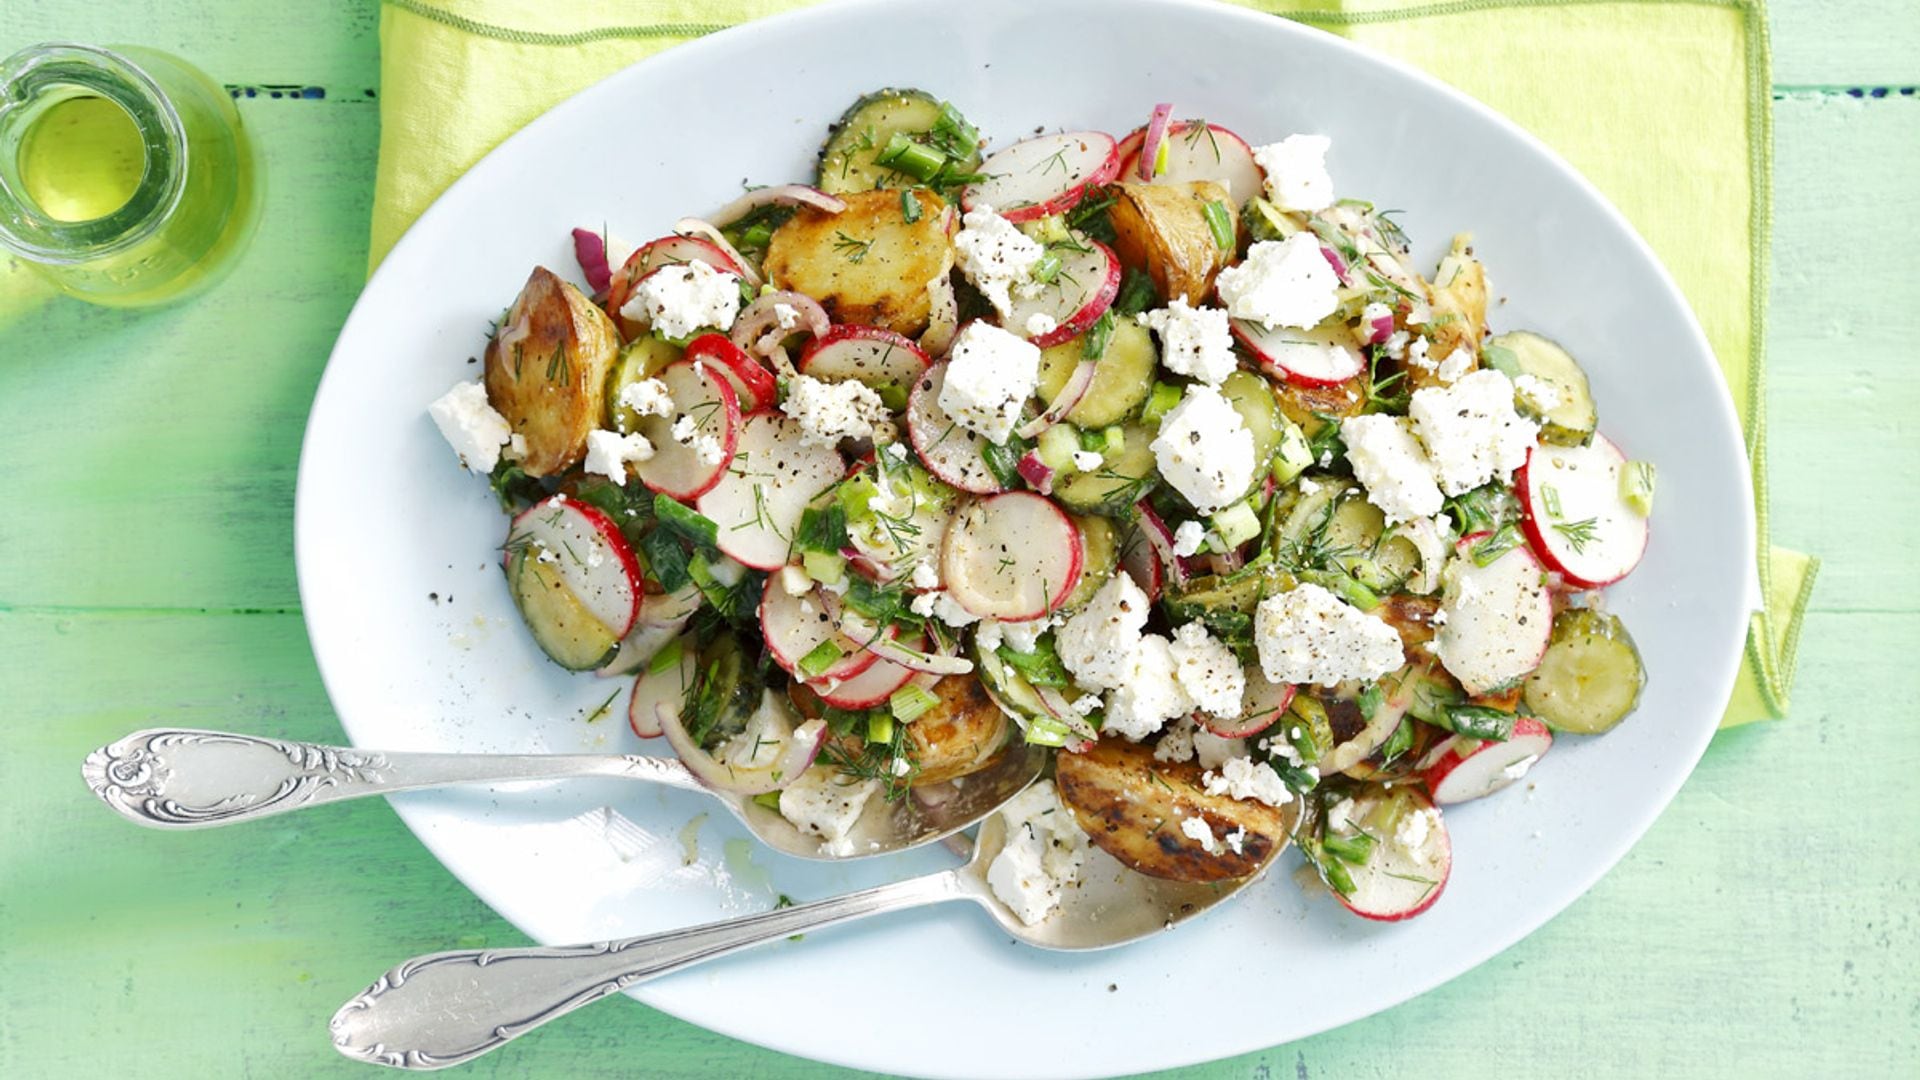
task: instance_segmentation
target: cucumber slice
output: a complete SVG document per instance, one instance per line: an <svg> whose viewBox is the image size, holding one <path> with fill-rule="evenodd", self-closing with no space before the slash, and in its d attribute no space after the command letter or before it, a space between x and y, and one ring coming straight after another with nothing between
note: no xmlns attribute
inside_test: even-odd
<svg viewBox="0 0 1920 1080"><path fill-rule="evenodd" d="M859 98L830 129L817 161L815 186L832 195L880 188L912 186L920 182L913 177L875 162L894 135L921 136L933 130L943 111L943 102L918 89L882 89ZM976 148L968 157L953 163L957 171L973 172L981 160Z"/></svg>
<svg viewBox="0 0 1920 1080"><path fill-rule="evenodd" d="M1229 375L1220 385L1220 392L1240 415L1243 423L1253 435L1256 479L1261 475L1281 443L1283 418L1266 379L1259 375L1243 370Z"/></svg>
<svg viewBox="0 0 1920 1080"><path fill-rule="evenodd" d="M1104 517L1073 515L1072 519L1082 538L1083 552L1081 578L1074 590L1061 605L1062 611L1074 611L1084 606L1104 585L1111 576L1118 562L1119 548L1117 533L1112 523Z"/></svg>
<svg viewBox="0 0 1920 1080"><path fill-rule="evenodd" d="M680 347L649 334L643 334L623 348L606 386L606 412L612 428L624 434L636 432L639 418L619 402L620 395L627 386L656 376L668 366L681 357L683 351Z"/></svg>
<svg viewBox="0 0 1920 1080"><path fill-rule="evenodd" d="M1527 707L1552 729L1579 734L1599 734L1614 727L1635 708L1647 676L1636 648L1619 617L1587 609L1567 609L1555 618L1550 643L1538 667L1526 680L1524 698Z"/></svg>
<svg viewBox="0 0 1920 1080"><path fill-rule="evenodd" d="M1597 412L1587 377L1575 359L1554 341L1528 331L1514 331L1491 338L1483 346L1482 352L1488 365L1513 377L1522 374L1531 375L1551 385L1559 398L1555 406L1538 415L1543 424L1541 435L1544 440L1561 445L1585 445L1597 428Z"/></svg>
<svg viewBox="0 0 1920 1080"><path fill-rule="evenodd" d="M1352 577L1379 593L1397 592L1422 566L1419 550L1405 536L1387 535L1384 514L1356 489L1347 489L1336 505L1326 531L1326 543L1339 554L1333 560Z"/></svg>
<svg viewBox="0 0 1920 1080"><path fill-rule="evenodd" d="M1251 618L1263 596L1267 582L1267 577L1256 573L1242 573L1237 575L1206 575L1191 579L1183 586L1176 586L1169 590L1166 601L1170 621L1177 624L1232 612Z"/></svg>
<svg viewBox="0 0 1920 1080"><path fill-rule="evenodd" d="M583 671L602 667L617 653L620 641L569 589L556 564L539 561L526 547L512 553L507 568L511 594L536 642L553 661L568 670Z"/></svg>
<svg viewBox="0 0 1920 1080"><path fill-rule="evenodd" d="M1100 467L1092 472L1071 474L1055 480L1053 498L1073 511L1112 517L1126 515L1157 477L1155 456L1150 448L1152 434L1134 424L1123 428L1123 441L1120 449L1107 452Z"/></svg>
<svg viewBox="0 0 1920 1080"><path fill-rule="evenodd" d="M1082 428L1095 429L1129 420L1138 412L1151 391L1158 355L1150 330L1129 319L1118 319L1094 372L1093 381L1076 404L1064 415L1065 420ZM1043 401L1055 401L1082 357L1084 334L1042 350L1037 391Z"/></svg>

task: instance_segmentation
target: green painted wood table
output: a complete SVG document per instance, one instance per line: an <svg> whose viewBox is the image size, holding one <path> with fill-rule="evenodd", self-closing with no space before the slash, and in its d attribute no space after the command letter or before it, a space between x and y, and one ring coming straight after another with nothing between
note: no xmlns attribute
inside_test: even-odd
<svg viewBox="0 0 1920 1080"><path fill-rule="evenodd" d="M300 623L292 560L292 500L302 423L331 342L362 283L377 131L377 10L370 1L259 5L241 0L15 0L0 6L0 52L50 38L148 44L188 55L238 91L241 113L271 159L265 224L237 275L191 305L149 313L110 312L0 284L0 458L8 466L0 539L0 690L9 734L0 754L0 1077L370 1076L332 1054L322 1023L338 1002L395 959L431 949L522 941L435 862L377 800L215 834L140 834L90 803L76 773L84 751L139 726L164 723L338 738ZM1774 0L1776 227L1770 328L1774 541L1825 558L1806 629L1792 717L1722 733L1680 796L1634 851L1586 897L1520 945L1444 988L1368 1020L1297 1043L1184 1071L1181 1077L1588 1076L1920 1076L1919 708L1900 675L1920 645L1919 492L1920 304L1920 6L1909 0ZM823 1077L834 1069L748 1047L624 1001L565 1019L525 1046L477 1062L471 1075Z"/></svg>

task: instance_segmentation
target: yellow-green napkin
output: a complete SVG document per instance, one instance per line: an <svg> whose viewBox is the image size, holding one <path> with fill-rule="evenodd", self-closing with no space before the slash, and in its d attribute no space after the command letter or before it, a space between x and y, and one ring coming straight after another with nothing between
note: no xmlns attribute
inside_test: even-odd
<svg viewBox="0 0 1920 1080"><path fill-rule="evenodd" d="M1768 55L1763 0L1247 0L1244 5L1329 30L1419 66L1506 114L1564 155L1614 201L1659 254L1683 289L1714 347L1747 433L1758 505L1759 567L1766 608L1753 617L1746 663L1722 722L1725 727L1785 713L1801 617L1817 566L1814 558L1768 545L1763 376L1771 159ZM381 141L372 230L373 263L444 188L501 140L554 104L622 67L679 43L763 15L807 5L808 0L386 0L382 13Z"/></svg>

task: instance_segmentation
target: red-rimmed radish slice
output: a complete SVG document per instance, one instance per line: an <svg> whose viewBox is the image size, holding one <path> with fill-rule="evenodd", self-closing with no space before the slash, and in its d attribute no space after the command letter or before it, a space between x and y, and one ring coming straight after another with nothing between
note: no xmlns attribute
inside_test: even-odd
<svg viewBox="0 0 1920 1080"><path fill-rule="evenodd" d="M604 677L624 676L632 673L649 663L666 645L683 631L687 623L704 601L696 585L689 583L673 593L647 593L642 596L639 616L630 630L622 639L617 654L594 674Z"/></svg>
<svg viewBox="0 0 1920 1080"><path fill-rule="evenodd" d="M1148 127L1144 125L1135 129L1117 142L1116 153L1121 163L1121 170L1117 175L1122 181L1136 178L1137 163L1136 159L1144 142Z"/></svg>
<svg viewBox="0 0 1920 1080"><path fill-rule="evenodd" d="M860 647L884 660L905 668L913 672L939 676L970 673L973 669L972 662L949 652L911 646L898 640L896 626L877 626L860 614L842 606L834 594L823 591L819 594L844 634L860 643Z"/></svg>
<svg viewBox="0 0 1920 1080"><path fill-rule="evenodd" d="M1144 541L1165 574L1177 586L1184 585L1192 574L1189 559L1177 555L1174 550L1175 541L1173 531L1144 498L1135 504L1139 528Z"/></svg>
<svg viewBox="0 0 1920 1080"><path fill-rule="evenodd" d="M688 361L703 363L719 370L733 388L743 413L756 411L773 405L777 396L777 385L771 372L752 360L739 346L722 334L711 332L695 337L686 347L682 358Z"/></svg>
<svg viewBox="0 0 1920 1080"><path fill-rule="evenodd" d="M754 265L741 254L713 224L698 218L686 217L675 221L674 229L677 234L706 240L722 252L738 269L737 273L750 288L759 289L765 281Z"/></svg>
<svg viewBox="0 0 1920 1080"><path fill-rule="evenodd" d="M1444 586L1442 609L1446 617L1435 636L1434 651L1446 668L1471 695L1485 694L1536 669L1548 645L1553 617L1551 594L1545 583L1546 571L1525 545L1514 546L1484 567L1476 564L1472 547L1489 534L1482 532L1463 537L1456 545L1456 556L1443 572Z"/></svg>
<svg viewBox="0 0 1920 1080"><path fill-rule="evenodd" d="M761 705L750 717L744 730L716 748L714 755L704 751L685 728L678 703L661 702L655 709L663 733L689 771L709 788L744 795L756 795L778 790L798 777L812 765L829 733L824 719L813 719L793 728L787 705L771 691L763 691Z"/></svg>
<svg viewBox="0 0 1920 1080"><path fill-rule="evenodd" d="M1161 557L1155 547L1149 540L1144 527L1136 526L1124 543L1119 562L1120 567L1146 595L1150 603L1158 601L1164 590L1165 573Z"/></svg>
<svg viewBox="0 0 1920 1080"><path fill-rule="evenodd" d="M1110 308L1118 293L1122 275L1121 263L1108 246L1081 234L1073 234L1081 249L1057 248L1054 253L1060 257L1063 265L1054 280L1029 297L1013 294L1007 317L1003 320L1006 328L1041 348L1047 348L1084 333ZM1037 314L1053 320L1053 329L1041 334L1028 334L1028 322Z"/></svg>
<svg viewBox="0 0 1920 1080"><path fill-rule="evenodd" d="M930 472L940 480L957 489L977 494L989 494L1004 490L984 457L985 439L954 421L938 404L948 365L943 362L929 368L915 384L910 396L906 416L909 438L915 451Z"/></svg>
<svg viewBox="0 0 1920 1080"><path fill-rule="evenodd" d="M610 283L612 271L608 263L606 240L602 234L576 227L571 231L575 256L585 278L595 295L604 295Z"/></svg>
<svg viewBox="0 0 1920 1080"><path fill-rule="evenodd" d="M697 670L698 650L692 636L676 636L680 655L672 662L655 671L650 664L641 666L629 699L628 716L630 729L640 738L653 738L661 735L658 710L662 704L676 710L682 708L687 690L693 683Z"/></svg>
<svg viewBox="0 0 1920 1080"><path fill-rule="evenodd" d="M1098 131L1079 131L1033 137L1012 145L987 157L976 171L987 177L963 190L961 201L964 210L988 206L1010 221L1026 221L1062 213L1076 205L1089 187L1107 184L1117 175L1120 165L1114 138Z"/></svg>
<svg viewBox="0 0 1920 1080"><path fill-rule="evenodd" d="M1160 148L1167 137L1171 124L1172 103L1160 103L1154 107L1150 120L1143 130L1143 137L1136 149L1138 160L1129 175L1142 181L1151 182L1154 178Z"/></svg>
<svg viewBox="0 0 1920 1080"><path fill-rule="evenodd" d="M1170 127L1165 142L1165 167L1150 178L1152 183L1171 184L1213 180L1225 187L1236 204L1243 204L1263 190L1265 177L1248 144L1235 133L1217 124L1207 124L1204 131L1196 121L1177 122ZM1134 152L1135 159L1122 162L1120 172L1129 178L1141 175L1144 140Z"/></svg>
<svg viewBox="0 0 1920 1080"><path fill-rule="evenodd" d="M851 679L873 665L877 657L841 631L833 609L823 601L823 594L816 591L796 597L791 595L780 585L778 575L771 575L767 581L758 613L769 654L782 669L797 677L830 681ZM840 659L810 677L799 669L800 661L826 642L833 642L840 652Z"/></svg>
<svg viewBox="0 0 1920 1080"><path fill-rule="evenodd" d="M642 416L636 426L655 448L654 456L635 465L635 473L648 488L682 502L700 497L722 481L737 448L743 421L738 396L722 371L681 358L668 366L659 375L676 409L667 416ZM690 417L696 430L693 440L684 444L672 433L683 417Z"/></svg>
<svg viewBox="0 0 1920 1080"><path fill-rule="evenodd" d="M1649 522L1622 498L1620 475L1627 458L1611 441L1596 433L1587 446L1536 445L1515 477L1515 490L1521 497L1523 527L1534 550L1573 587L1593 589L1607 586L1627 576L1640 563L1650 538Z"/></svg>
<svg viewBox="0 0 1920 1080"><path fill-rule="evenodd" d="M913 670L885 659L880 659L858 675L837 683L823 679L808 683L828 705L848 709L866 709L885 704L892 694L910 681L917 673ZM925 650L926 642L925 635L919 635L904 645L917 650Z"/></svg>
<svg viewBox="0 0 1920 1080"><path fill-rule="evenodd" d="M1409 827L1405 822L1377 839L1365 864L1345 866L1356 887L1351 895L1334 894L1341 904L1354 913L1370 920L1388 922L1402 921L1426 912L1439 900L1451 875L1451 842L1440 810L1423 794L1411 787L1397 787L1391 797L1404 800L1403 815L1420 815L1425 825Z"/></svg>
<svg viewBox="0 0 1920 1080"><path fill-rule="evenodd" d="M1029 487L1043 495L1051 494L1055 470L1042 459L1036 449L1023 455L1016 464L1016 470L1021 478Z"/></svg>
<svg viewBox="0 0 1920 1080"><path fill-rule="evenodd" d="M773 570L787 564L794 532L806 507L819 495L841 479L846 466L835 448L804 443L799 423L777 411L765 410L744 417L732 463L712 489L699 497L696 508L718 525L716 547L752 569Z"/></svg>
<svg viewBox="0 0 1920 1080"><path fill-rule="evenodd" d="M633 551L612 519L596 507L556 495L536 503L513 519L507 539L507 550L527 549L530 556L552 565L580 604L616 638L623 637L632 627L639 614L643 580Z"/></svg>
<svg viewBox="0 0 1920 1080"><path fill-rule="evenodd" d="M1490 795L1523 778L1536 761L1546 754L1552 743L1551 733L1545 725L1533 717L1518 717L1511 736L1504 742L1474 740L1455 735L1447 740L1437 758L1424 771L1424 778L1435 802L1444 805L1467 801Z"/></svg>
<svg viewBox="0 0 1920 1080"><path fill-rule="evenodd" d="M1081 575L1084 551L1078 529L1061 509L1045 497L1029 492L1012 492L991 496L963 509L949 530L942 558L943 577L954 600L972 614L1009 623L1039 618L1058 608L1074 590Z"/></svg>
<svg viewBox="0 0 1920 1080"><path fill-rule="evenodd" d="M1248 667L1240 714L1232 718L1222 718L1198 711L1193 718L1203 728L1220 738L1247 738L1264 731L1285 714L1295 695L1296 688L1290 684L1268 682L1258 666Z"/></svg>
<svg viewBox="0 0 1920 1080"><path fill-rule="evenodd" d="M1350 332L1343 326L1331 331L1305 331L1284 327L1268 329L1258 323L1235 319L1231 323L1234 336L1252 353L1269 376L1303 387L1327 387L1344 383L1366 369L1366 359L1352 343Z"/></svg>
<svg viewBox="0 0 1920 1080"><path fill-rule="evenodd" d="M801 373L829 382L856 380L876 390L889 384L908 389L931 365L931 359L913 341L887 329L860 325L838 325L809 344L799 359L798 368Z"/></svg>
<svg viewBox="0 0 1920 1080"><path fill-rule="evenodd" d="M618 312L632 296L634 288L641 279L663 266L692 262L704 262L718 270L741 276L744 268L723 250L706 240L695 237L670 235L650 242L635 250L620 267L613 271L608 287L605 308L620 330L624 338L630 340L645 330L644 325L622 317Z"/></svg>

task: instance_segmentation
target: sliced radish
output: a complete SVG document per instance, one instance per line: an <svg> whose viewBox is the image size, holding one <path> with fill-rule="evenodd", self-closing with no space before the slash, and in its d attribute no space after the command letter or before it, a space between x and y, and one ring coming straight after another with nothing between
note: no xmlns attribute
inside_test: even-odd
<svg viewBox="0 0 1920 1080"><path fill-rule="evenodd" d="M1374 921L1393 922L1412 918L1430 909L1441 898L1451 873L1451 842L1441 813L1425 795L1410 787L1397 787L1388 798L1402 801L1399 827L1378 837L1365 864L1346 866L1356 888L1350 896L1334 892L1340 903L1358 915ZM1408 826L1405 815L1417 815L1424 819L1424 826ZM1354 811L1355 820L1361 819L1367 812L1366 808Z"/></svg>
<svg viewBox="0 0 1920 1080"><path fill-rule="evenodd" d="M744 730L716 747L716 754L702 749L685 728L679 702L660 702L655 710L662 732L687 767L705 786L746 796L776 791L799 777L815 760L829 733L824 719L813 719L793 728L791 712L781 697L770 691L763 691L761 703L749 719Z"/></svg>
<svg viewBox="0 0 1920 1080"><path fill-rule="evenodd" d="M1120 567L1146 595L1150 603L1157 602L1163 593L1165 576L1162 560L1155 546L1148 539L1145 525L1136 525L1123 545L1119 563Z"/></svg>
<svg viewBox="0 0 1920 1080"><path fill-rule="evenodd" d="M906 415L909 438L918 456L933 475L954 488L978 494L989 494L1004 490L984 457L986 439L953 421L938 403L945 377L946 363L934 364L913 386Z"/></svg>
<svg viewBox="0 0 1920 1080"><path fill-rule="evenodd" d="M1286 327L1267 329L1258 323L1235 319L1232 324L1233 335L1255 356L1267 375L1304 387L1324 387L1338 385L1361 373L1366 367L1365 358L1352 343L1350 332L1343 326L1327 331L1302 331Z"/></svg>
<svg viewBox="0 0 1920 1080"><path fill-rule="evenodd" d="M1463 802L1493 794L1525 776L1534 763L1547 753L1553 740L1549 729L1536 718L1517 717L1511 737L1502 742L1467 739L1456 735L1447 740L1438 756L1424 771L1424 779L1435 802L1443 805Z"/></svg>
<svg viewBox="0 0 1920 1080"><path fill-rule="evenodd" d="M962 194L962 209L971 210L984 205L990 207L1011 222L1027 221L1065 212L1078 203L1088 188L1108 183L1117 175L1120 163L1114 138L1101 132L1082 131L1031 137L988 156L976 170L987 178L968 186Z"/></svg>
<svg viewBox="0 0 1920 1080"><path fill-rule="evenodd" d="M1535 551L1572 586L1589 589L1605 587L1625 577L1641 562L1650 537L1649 522L1621 497L1620 473L1627 459L1615 444L1597 433L1587 446L1536 445L1515 477L1515 490L1521 494L1523 527Z"/></svg>
<svg viewBox="0 0 1920 1080"><path fill-rule="evenodd" d="M1062 247L1055 250L1063 264L1057 276L1032 296L1012 295L1008 315L1003 321L1005 327L1043 349L1085 333L1107 311L1117 296L1122 275L1120 262L1108 246L1078 233L1073 234L1081 250ZM1053 329L1037 335L1027 333L1028 322L1038 314L1053 320Z"/></svg>
<svg viewBox="0 0 1920 1080"><path fill-rule="evenodd" d="M1147 546L1161 566L1165 576L1171 579L1176 586L1184 585L1192 574L1192 568L1189 560L1178 555L1174 552L1175 538L1172 530L1145 499L1141 499L1135 506L1139 528Z"/></svg>
<svg viewBox="0 0 1920 1080"><path fill-rule="evenodd" d="M629 700L628 716L630 729L640 738L653 738L662 735L658 717L658 707L664 704L676 710L681 708L688 688L692 685L697 671L698 650L691 635L677 637L680 652L676 660L656 671L649 665L641 666Z"/></svg>
<svg viewBox="0 0 1920 1080"><path fill-rule="evenodd" d="M1164 141L1166 158L1164 168L1150 177L1153 184L1174 184L1212 180L1224 186L1236 204L1243 204L1263 190L1265 177L1247 143L1226 127L1189 120L1173 124ZM1133 160L1122 162L1120 171L1127 176L1145 176L1152 163L1141 161L1146 152L1143 138Z"/></svg>
<svg viewBox="0 0 1920 1080"><path fill-rule="evenodd" d="M842 633L860 643L860 647L886 661L913 672L939 676L970 673L973 669L972 662L947 651L927 649L899 641L896 628L893 624L877 625L858 613L842 606L834 594L822 590L820 597L835 619Z"/></svg>
<svg viewBox="0 0 1920 1080"><path fill-rule="evenodd" d="M744 268L724 251L708 241L695 237L670 235L650 242L635 250L619 268L613 271L607 290L605 309L614 320L625 339L630 340L646 330L644 325L619 315L621 307L630 299L639 280L663 266L698 261L735 275L742 275Z"/></svg>
<svg viewBox="0 0 1920 1080"><path fill-rule="evenodd" d="M512 520L507 540L507 550L529 549L535 558L552 564L581 605L617 638L626 635L639 615L642 577L632 549L612 519L596 507L557 494L533 505Z"/></svg>
<svg viewBox="0 0 1920 1080"><path fill-rule="evenodd" d="M846 466L835 448L804 443L800 423L772 409L749 414L742 420L737 448L721 479L696 501L699 510L718 525L717 548L752 569L773 570L787 564L794 532L806 507L819 495L841 479Z"/></svg>
<svg viewBox="0 0 1920 1080"><path fill-rule="evenodd" d="M914 342L894 332L876 327L857 325L839 325L811 342L801 355L798 366L801 373L829 382L856 380L876 390L886 385L908 388L931 366L931 360Z"/></svg>
<svg viewBox="0 0 1920 1080"><path fill-rule="evenodd" d="M604 678L631 674L647 664L672 640L680 634L704 600L697 586L689 583L673 593L643 594L639 615L629 632L623 637L617 655L594 673Z"/></svg>
<svg viewBox="0 0 1920 1080"><path fill-rule="evenodd" d="M1061 509L1045 497L1029 492L1012 492L992 496L963 509L949 531L943 555L943 576L950 594L971 614L1010 623L1037 619L1060 607L1078 584L1085 554L1077 527Z"/></svg>
<svg viewBox="0 0 1920 1080"><path fill-rule="evenodd" d="M774 377L768 370L752 360L739 346L722 334L710 332L699 336L688 343L683 355L684 359L717 368L734 389L742 412L751 412L774 405L778 390Z"/></svg>
<svg viewBox="0 0 1920 1080"><path fill-rule="evenodd" d="M1268 682L1257 665L1247 668L1241 710L1235 718L1222 718L1198 711L1193 718L1202 727L1220 738L1247 738L1264 731L1283 715L1292 703L1296 689L1292 684Z"/></svg>
<svg viewBox="0 0 1920 1080"><path fill-rule="evenodd" d="M720 370L682 358L667 366L659 376L676 408L670 416L643 416L636 426L655 448L654 456L635 465L635 473L649 489L682 501L698 498L721 482L737 449L742 423L738 395ZM695 437L684 444L673 435L683 418L691 418L695 431Z"/></svg>
<svg viewBox="0 0 1920 1080"><path fill-rule="evenodd" d="M825 678L808 683L828 705L847 709L866 709L885 704L890 696L913 678L918 672L888 660L881 659L856 676L836 683ZM927 643L925 635L919 635L905 644L908 648L924 651Z"/></svg>
<svg viewBox="0 0 1920 1080"><path fill-rule="evenodd" d="M815 592L796 597L787 593L774 574L767 581L758 613L769 654L782 669L797 677L825 681L841 681L851 679L873 666L877 657L841 631L833 609L823 602L823 594ZM828 642L835 643L841 657L816 675L807 675L799 670L799 662L815 649Z"/></svg>
<svg viewBox="0 0 1920 1080"><path fill-rule="evenodd" d="M1472 549L1487 533L1475 533L1459 540L1454 558L1443 573L1445 584L1441 612L1446 616L1434 639L1434 654L1471 695L1480 695L1513 682L1536 668L1547 648L1553 615L1551 594L1545 583L1546 572L1529 548L1516 545L1483 568L1474 561Z"/></svg>
<svg viewBox="0 0 1920 1080"><path fill-rule="evenodd" d="M675 222L674 230L677 234L706 240L726 255L730 262L739 268L736 272L748 287L757 290L763 285L764 279L753 264L742 255L713 224L702 219L691 217L683 217Z"/></svg>

